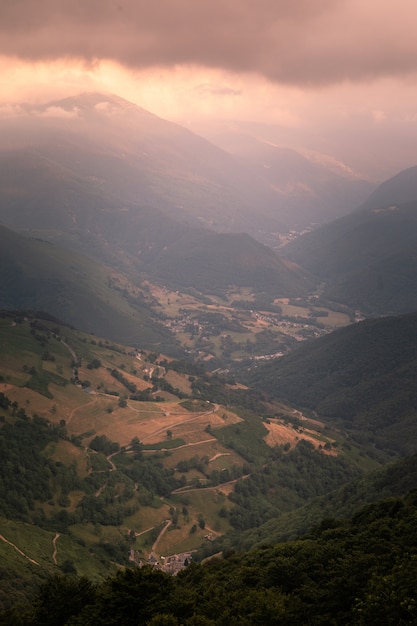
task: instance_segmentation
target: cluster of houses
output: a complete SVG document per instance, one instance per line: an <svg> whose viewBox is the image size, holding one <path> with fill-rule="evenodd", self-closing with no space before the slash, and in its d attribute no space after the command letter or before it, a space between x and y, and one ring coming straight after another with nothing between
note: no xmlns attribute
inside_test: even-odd
<svg viewBox="0 0 417 626"><path fill-rule="evenodd" d="M188 552L167 556L161 556L159 560L154 553L151 553L145 561L143 560L143 556L132 548L130 552L129 560L133 562L140 567L146 563L157 569L169 574L175 575L180 571L186 568L192 562L192 553Z"/></svg>

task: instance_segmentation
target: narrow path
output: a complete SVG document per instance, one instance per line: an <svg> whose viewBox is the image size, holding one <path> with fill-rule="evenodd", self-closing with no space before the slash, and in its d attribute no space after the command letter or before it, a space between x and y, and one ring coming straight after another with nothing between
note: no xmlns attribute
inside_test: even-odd
<svg viewBox="0 0 417 626"><path fill-rule="evenodd" d="M209 459L209 462L215 461L218 458L224 456L229 456L232 454L228 452L223 452L225 453L218 453L214 455L214 456Z"/></svg>
<svg viewBox="0 0 417 626"><path fill-rule="evenodd" d="M171 451L178 450L182 448L186 448L190 446L195 446L213 442L218 440L215 438L211 438L209 439L203 440L196 442L192 442L175 447L170 447L169 450ZM141 451L145 453L147 452L151 452L160 451L160 448L156 448L154 449L148 449ZM224 453L227 454L231 454L229 453ZM148 444L151 445L153 444Z"/></svg>
<svg viewBox="0 0 417 626"><path fill-rule="evenodd" d="M0 540L1 540L8 544L12 547L22 556L30 561L30 562L39 566L40 564L35 560L31 558L27 555L14 544L7 539L2 535L0 533Z"/></svg>
<svg viewBox="0 0 417 626"><path fill-rule="evenodd" d="M97 402L98 397L96 394L93 399L89 402L85 404L80 405L74 408L71 412L66 422L67 426L70 423L75 413L79 410L87 407Z"/></svg>
<svg viewBox="0 0 417 626"><path fill-rule="evenodd" d="M140 532L136 532L135 535L137 537L142 535L152 530L154 530L152 529L156 527L154 526L151 527L146 529Z"/></svg>
<svg viewBox="0 0 417 626"><path fill-rule="evenodd" d="M78 360L77 354L75 352L72 347L68 345L65 341L61 339L61 343L67 348L73 358L74 362L77 362Z"/></svg>
<svg viewBox="0 0 417 626"><path fill-rule="evenodd" d="M156 551L157 545L164 534L172 523L172 521L167 519L166 524L159 534L154 543L151 550L151 555L152 555L157 559Z"/></svg>
<svg viewBox="0 0 417 626"><path fill-rule="evenodd" d="M161 413L161 408L158 406L153 407L151 406L147 406L146 409L138 409L137 407L133 406L128 402L127 401L127 406L133 411L137 412L138 413L153 413L153 412L157 413Z"/></svg>
<svg viewBox="0 0 417 626"><path fill-rule="evenodd" d="M213 414L219 409L219 405L216 404L212 410L200 413L191 417L169 425L170 429L190 422L201 418L202 417ZM142 438L141 441L143 442L147 439L151 438L166 431L167 427L159 429L148 435Z"/></svg>
<svg viewBox="0 0 417 626"><path fill-rule="evenodd" d="M190 489L186 487L181 487L172 491L171 494L175 494L195 492L200 491L211 490L215 490L225 486L235 484L239 480L244 480L248 478L251 474L247 474L235 479L222 483L220 483L217 485L205 487L194 487Z"/></svg>
<svg viewBox="0 0 417 626"><path fill-rule="evenodd" d="M117 468L111 459L113 459L111 458L120 452L116 451L107 456L106 459L109 463L111 465L110 472L117 470ZM101 486L95 494L95 497L99 497L103 491L107 486L109 481L107 480L105 484Z"/></svg>
<svg viewBox="0 0 417 626"><path fill-rule="evenodd" d="M55 565L57 565L57 541L60 536L60 534L58 531L55 535L55 536L52 541L53 546L53 550L52 559Z"/></svg>
<svg viewBox="0 0 417 626"><path fill-rule="evenodd" d="M107 461L110 463L111 467L110 471L114 471L118 469L117 468L111 459L112 459L112 457L120 453L119 449L118 451L112 453L106 457Z"/></svg>

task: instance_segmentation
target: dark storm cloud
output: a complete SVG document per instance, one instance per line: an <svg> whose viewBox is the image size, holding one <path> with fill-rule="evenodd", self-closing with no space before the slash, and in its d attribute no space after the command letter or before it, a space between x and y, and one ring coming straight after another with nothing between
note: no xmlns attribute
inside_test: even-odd
<svg viewBox="0 0 417 626"><path fill-rule="evenodd" d="M417 40L413 32L416 16L416 0L379 1L372 0L246 0L69 0L0 0L0 53L34 61L62 58L79 58L91 63L101 59L112 59L134 69L162 65L194 64L240 72L255 72L277 81L298 84L326 84L346 79L359 80L406 74L417 68Z"/></svg>

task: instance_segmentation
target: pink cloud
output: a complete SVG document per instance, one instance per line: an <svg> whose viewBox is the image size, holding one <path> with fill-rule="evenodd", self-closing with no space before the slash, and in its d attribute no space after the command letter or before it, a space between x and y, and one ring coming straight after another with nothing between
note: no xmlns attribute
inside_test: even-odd
<svg viewBox="0 0 417 626"><path fill-rule="evenodd" d="M108 58L131 68L191 64L237 72L254 72L277 82L304 85L323 85L347 80L360 81L412 73L417 69L417 39L413 31L417 16L417 6L414 0L399 0L382 3L378 0L259 0L163 0L153 3L146 0L14 0L0 5L0 54L12 54L27 60L49 60L61 58L77 58L89 63Z"/></svg>

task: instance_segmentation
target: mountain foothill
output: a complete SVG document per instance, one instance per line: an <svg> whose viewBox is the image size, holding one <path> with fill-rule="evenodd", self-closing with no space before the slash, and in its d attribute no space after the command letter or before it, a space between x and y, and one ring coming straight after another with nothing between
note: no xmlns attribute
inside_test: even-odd
<svg viewBox="0 0 417 626"><path fill-rule="evenodd" d="M417 623L414 589L417 468L417 165L376 186L341 163L269 141L248 127L212 135L209 140L114 95L90 93L42 104L22 104L0 120L0 269L0 446L3 461L0 470L0 624L138 624L344 624Z"/></svg>

